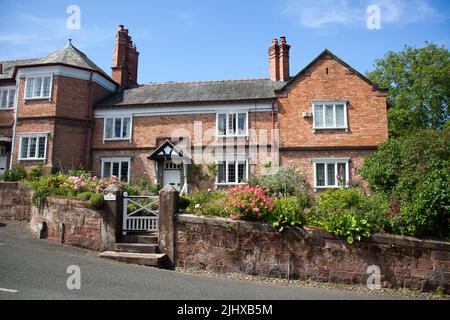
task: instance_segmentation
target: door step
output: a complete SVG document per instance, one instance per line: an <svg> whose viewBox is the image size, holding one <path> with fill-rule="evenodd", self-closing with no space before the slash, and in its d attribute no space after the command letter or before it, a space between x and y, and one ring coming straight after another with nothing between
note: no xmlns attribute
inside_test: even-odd
<svg viewBox="0 0 450 320"><path fill-rule="evenodd" d="M100 257L117 261L136 264L140 265L151 266L160 268L164 268L167 255L159 253L142 253L124 252L106 251L99 254Z"/></svg>
<svg viewBox="0 0 450 320"><path fill-rule="evenodd" d="M158 244L158 235L156 234L154 235L129 235L123 236L122 241L122 243L131 243L150 244Z"/></svg>
<svg viewBox="0 0 450 320"><path fill-rule="evenodd" d="M137 243L116 243L115 246L115 251L118 252L139 253L158 253L158 246L157 244Z"/></svg>

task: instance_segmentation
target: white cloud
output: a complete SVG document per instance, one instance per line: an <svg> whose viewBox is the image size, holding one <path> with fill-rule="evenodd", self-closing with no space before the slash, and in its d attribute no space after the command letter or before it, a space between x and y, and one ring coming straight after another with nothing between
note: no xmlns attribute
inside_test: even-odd
<svg viewBox="0 0 450 320"><path fill-rule="evenodd" d="M80 30L69 30L66 26L66 20L68 16L62 14L59 18L51 17L44 17L21 11L8 17L3 21L2 26L3 31L0 37L0 46L2 46L2 59L12 59L45 55L52 51L63 47L69 38L73 39L74 45L81 49L85 48L106 40L113 40L117 26L112 26L84 25L82 20ZM14 26L12 32L5 26Z"/></svg>
<svg viewBox="0 0 450 320"><path fill-rule="evenodd" d="M361 1L357 0L287 0L285 7L285 14L294 17L301 26L314 29L347 25L358 25L365 28L365 22L367 18L366 10L369 5L376 5L380 7L381 13L381 24L405 24L416 23L426 21L435 21L443 19L445 17L430 5L429 0L365 0Z"/></svg>

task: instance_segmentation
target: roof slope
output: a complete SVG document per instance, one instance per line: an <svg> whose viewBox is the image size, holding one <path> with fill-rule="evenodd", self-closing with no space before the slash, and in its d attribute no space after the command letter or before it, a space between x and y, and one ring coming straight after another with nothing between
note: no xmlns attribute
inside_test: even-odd
<svg viewBox="0 0 450 320"><path fill-rule="evenodd" d="M313 65L324 56L328 55L343 65L349 70L354 73L360 78L371 86L378 91L387 91L389 88L380 88L364 75L359 72L347 63L338 57L333 53L327 49L325 49L314 59L306 66L287 82L285 84L282 88L276 91L282 91L290 87L292 83L296 82L296 79L309 70L309 68Z"/></svg>
<svg viewBox="0 0 450 320"><path fill-rule="evenodd" d="M245 79L243 80L209 81L205 82L167 83L144 85L136 88L128 89L110 95L96 105L99 106L109 106L132 105L195 102L222 101L245 100L266 99L275 98L275 90L282 88L285 82L276 81L272 81L268 79Z"/></svg>
<svg viewBox="0 0 450 320"><path fill-rule="evenodd" d="M39 58L35 58L33 59L24 59L18 60L4 61L0 61L0 64L2 64L3 73L0 74L0 79L8 79L12 78L14 70L15 65L27 65L37 63L35 62L39 60Z"/></svg>
<svg viewBox="0 0 450 320"><path fill-rule="evenodd" d="M70 40L67 45L63 48L53 52L44 57L40 58L22 60L8 61L1 62L3 65L4 74L0 75L0 79L5 78L9 78L13 77L14 73L14 67L17 66L41 65L54 64L61 64L73 66L80 68L96 71L108 79L111 79L109 75L107 74L91 60L82 52L78 49L72 45Z"/></svg>

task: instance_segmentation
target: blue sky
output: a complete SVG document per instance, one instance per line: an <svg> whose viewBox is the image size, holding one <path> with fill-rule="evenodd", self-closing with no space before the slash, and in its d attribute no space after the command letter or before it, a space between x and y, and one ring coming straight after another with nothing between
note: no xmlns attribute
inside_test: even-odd
<svg viewBox="0 0 450 320"><path fill-rule="evenodd" d="M374 60L381 57L389 50L398 51L406 44L421 47L427 41L450 47L450 0L280 0L260 1L210 0L186 1L178 0L156 1L70 1L0 0L1 19L0 24L0 60L43 56L64 46L69 38L73 38L73 43L109 74L116 33L119 24L124 24L129 30L140 52L139 67L139 82L188 81L268 77L267 49L273 38L285 35L291 47L291 74L295 74L321 52L324 48L328 48L361 72L373 69ZM72 4L79 5L81 12L81 27L78 31L66 29L67 7ZM366 8L373 3L381 9L381 30L369 30L366 25L367 15Z"/></svg>

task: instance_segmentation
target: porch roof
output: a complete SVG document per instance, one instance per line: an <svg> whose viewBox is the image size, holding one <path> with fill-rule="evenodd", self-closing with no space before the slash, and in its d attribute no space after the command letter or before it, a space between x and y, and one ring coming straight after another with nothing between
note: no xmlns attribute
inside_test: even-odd
<svg viewBox="0 0 450 320"><path fill-rule="evenodd" d="M173 155L177 157L181 160L186 160L186 159L190 160L191 158L184 153L182 149L178 148L172 141L168 140L167 140L163 143L147 157L149 158L147 159L159 161L170 160L171 160Z"/></svg>

